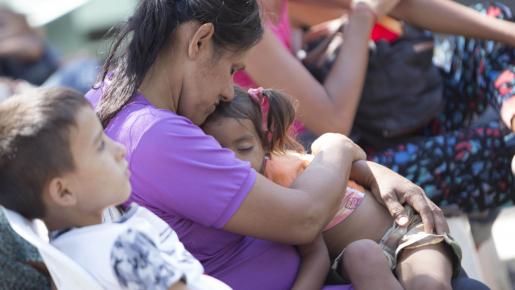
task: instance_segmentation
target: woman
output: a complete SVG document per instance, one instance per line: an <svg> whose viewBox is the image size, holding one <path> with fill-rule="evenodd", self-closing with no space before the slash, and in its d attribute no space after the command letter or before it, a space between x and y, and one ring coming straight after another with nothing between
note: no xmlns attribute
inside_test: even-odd
<svg viewBox="0 0 515 290"><path fill-rule="evenodd" d="M298 273L303 273L297 252L292 245L306 244L315 239L337 210L342 190L346 185L340 176L349 176L357 181L369 171L374 175L372 190L377 198L385 203L399 224L405 224L406 218L401 203L407 201L422 215L426 231L446 232L448 228L440 210L428 200L420 189L405 179L381 166L364 161L364 153L351 141L340 134L326 134L314 143L312 149L316 157L303 175L298 178L292 188L284 188L274 184L237 159L198 127L221 101L230 101L234 96L232 78L234 73L243 67L246 52L261 38L262 30L257 3L252 0L184 0L180 1L158 0L145 0L140 3L133 16L122 28L104 68L103 80L108 76L105 86L92 90L86 97L95 105L108 135L126 146L133 190L131 200L149 208L172 226L188 249L204 264L207 273L220 279L236 289L290 289ZM369 7L361 7L355 11L364 18L370 17Z"/></svg>
<svg viewBox="0 0 515 290"><path fill-rule="evenodd" d="M504 45L461 38L453 40L456 46L452 66L452 71L442 74L445 81L445 108L420 134L422 138L381 151L368 149L368 158L396 171L422 187L429 197L440 206L458 205L460 209L469 212L476 212L512 203L515 198L514 180L510 172L509 157L513 154L503 138L506 132L495 122L476 128L469 127L473 118L481 113L490 105L499 110L508 111L510 106L505 101L515 94L515 50ZM236 75L236 82L243 86L259 86L277 88L299 100L299 121L311 132L317 135L327 132L350 133L361 95L368 58L368 43L371 30L374 24L374 17L364 20L354 13L349 16L350 24L345 26L344 37L348 40L341 45L339 54L323 83L318 82L291 52L289 42L289 28L285 0L262 0L263 6L268 15L268 24L263 39L250 51L245 71L249 75ZM452 1L438 0L434 1L404 0L391 10L390 14L414 24L440 32L461 34L471 37L494 40L515 46L515 23L504 21L512 19L511 12L500 5L482 8L483 14ZM328 0L316 2L348 8L351 2L347 0ZM485 13L496 17L485 17Z"/></svg>

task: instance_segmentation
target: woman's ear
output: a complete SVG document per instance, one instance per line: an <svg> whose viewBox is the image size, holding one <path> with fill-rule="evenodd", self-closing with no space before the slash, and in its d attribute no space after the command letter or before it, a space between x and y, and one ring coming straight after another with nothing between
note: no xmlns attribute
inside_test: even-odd
<svg viewBox="0 0 515 290"><path fill-rule="evenodd" d="M71 191L69 189L65 178L54 178L49 182L45 191L46 199L50 202L59 206L64 207L74 206L77 202L77 196Z"/></svg>
<svg viewBox="0 0 515 290"><path fill-rule="evenodd" d="M199 26L194 32L193 36L190 41L188 47L188 57L192 58L196 58L200 55L202 51L210 47L210 43L212 40L214 33L214 25L211 23L206 23Z"/></svg>

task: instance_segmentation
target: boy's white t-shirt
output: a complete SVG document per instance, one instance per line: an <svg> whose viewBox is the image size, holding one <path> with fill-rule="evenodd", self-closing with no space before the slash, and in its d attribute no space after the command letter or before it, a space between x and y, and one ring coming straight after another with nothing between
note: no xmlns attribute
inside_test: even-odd
<svg viewBox="0 0 515 290"><path fill-rule="evenodd" d="M55 235L51 242L53 245L80 265L94 277L106 289L168 289L180 280L193 287L201 277L204 271L202 265L187 251L179 240L177 234L162 220L144 207L133 204L118 222L106 223L63 231Z"/></svg>

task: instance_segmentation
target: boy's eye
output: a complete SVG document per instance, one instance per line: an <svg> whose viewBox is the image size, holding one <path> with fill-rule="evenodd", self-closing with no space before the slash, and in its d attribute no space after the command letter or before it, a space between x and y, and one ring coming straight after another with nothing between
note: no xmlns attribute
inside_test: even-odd
<svg viewBox="0 0 515 290"><path fill-rule="evenodd" d="M104 150L106 144L104 140L102 139L100 142L98 150L100 151Z"/></svg>

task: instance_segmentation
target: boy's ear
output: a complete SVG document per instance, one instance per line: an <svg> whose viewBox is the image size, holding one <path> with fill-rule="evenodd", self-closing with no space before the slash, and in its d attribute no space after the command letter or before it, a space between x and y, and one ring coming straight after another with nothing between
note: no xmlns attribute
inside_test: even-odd
<svg viewBox="0 0 515 290"><path fill-rule="evenodd" d="M188 45L188 56L191 58L196 58L201 52L203 50L209 47L208 43L212 40L214 33L214 25L211 23L206 23L199 26L194 33Z"/></svg>
<svg viewBox="0 0 515 290"><path fill-rule="evenodd" d="M65 178L53 178L49 183L47 187L47 196L49 201L59 206L66 207L72 206L76 204L77 198L75 194L68 189Z"/></svg>

